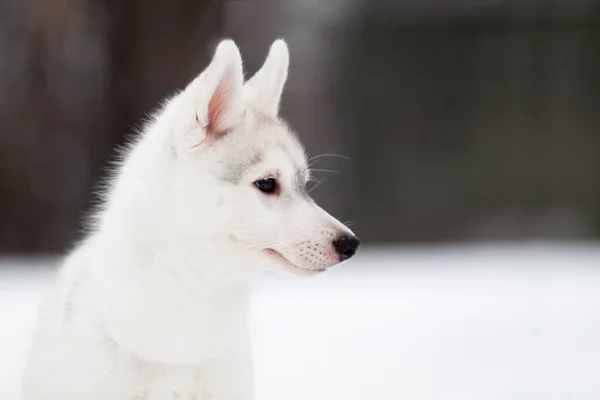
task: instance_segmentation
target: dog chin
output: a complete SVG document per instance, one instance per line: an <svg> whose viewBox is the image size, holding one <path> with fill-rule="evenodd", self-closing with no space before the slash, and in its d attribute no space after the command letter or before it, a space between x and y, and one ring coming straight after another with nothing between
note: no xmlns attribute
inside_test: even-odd
<svg viewBox="0 0 600 400"><path fill-rule="evenodd" d="M264 249L264 251L270 259L274 260L279 268L294 275L301 276L312 276L323 272L327 270L327 268L309 268L301 267L293 263L279 252L271 248Z"/></svg>

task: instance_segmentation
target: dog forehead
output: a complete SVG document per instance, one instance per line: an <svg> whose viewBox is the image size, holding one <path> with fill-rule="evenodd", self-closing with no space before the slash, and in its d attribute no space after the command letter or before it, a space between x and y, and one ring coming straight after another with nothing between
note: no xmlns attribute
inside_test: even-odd
<svg viewBox="0 0 600 400"><path fill-rule="evenodd" d="M302 151L297 148L291 141L277 141L272 141L267 143L260 151L262 155L262 160L267 164L269 169L275 166L279 168L292 169L299 169L306 168L306 160Z"/></svg>
<svg viewBox="0 0 600 400"><path fill-rule="evenodd" d="M254 114L253 123L250 129L255 135L250 135L266 157L270 154L281 156L282 154L299 167L305 167L307 162L304 148L295 134L285 121L260 114Z"/></svg>
<svg viewBox="0 0 600 400"><path fill-rule="evenodd" d="M221 160L218 174L220 178L231 183L238 184L249 171L256 169L256 165L262 165L271 172L277 171L286 174L303 177L308 174L307 162L304 149L296 136L283 121L274 120L270 118L256 119L246 126L246 131L231 136L230 146L226 152L227 156Z"/></svg>

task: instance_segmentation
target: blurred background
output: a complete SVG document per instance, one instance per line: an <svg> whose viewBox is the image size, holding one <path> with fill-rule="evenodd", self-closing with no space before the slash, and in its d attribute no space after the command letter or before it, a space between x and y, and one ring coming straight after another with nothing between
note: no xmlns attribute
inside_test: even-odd
<svg viewBox="0 0 600 400"><path fill-rule="evenodd" d="M240 46L249 76L260 66L273 39L285 37L291 50L290 74L281 109L312 155L336 154L319 158L315 168L336 171L315 173L323 183L312 193L319 204L343 221L351 221L365 248L348 267L303 284L284 281L259 285L258 310L253 323L257 335L259 399L524 399L599 399L600 391L600 211L600 0L90 0L0 0L0 345L7 356L0 363L0 394L8 400L15 398L18 372L24 361L26 333L35 320L35 307L54 265L48 257L63 253L80 235L81 219L96 200L92 194L114 156L114 151L166 95L183 86L206 66L219 39L231 36ZM294 361L292 369L276 368Z"/></svg>

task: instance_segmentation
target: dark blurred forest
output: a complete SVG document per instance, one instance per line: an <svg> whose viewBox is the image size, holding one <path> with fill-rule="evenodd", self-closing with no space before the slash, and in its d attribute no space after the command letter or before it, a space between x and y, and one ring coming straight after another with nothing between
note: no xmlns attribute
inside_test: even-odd
<svg viewBox="0 0 600 400"><path fill-rule="evenodd" d="M273 39L284 36L291 50L290 76L281 109L312 155L332 153L349 157L321 157L315 168L335 169L339 174L316 173L324 181L314 193L316 200L342 220L350 220L365 243L425 243L489 239L517 240L541 238L580 240L600 238L600 0L455 0L361 0L170 0L93 1L89 0L0 0L0 252L42 253L63 251L79 235L82 218L94 201L93 189L104 175L115 150L163 98L189 81L206 66L219 39L231 36L241 47L248 75L258 69Z"/></svg>

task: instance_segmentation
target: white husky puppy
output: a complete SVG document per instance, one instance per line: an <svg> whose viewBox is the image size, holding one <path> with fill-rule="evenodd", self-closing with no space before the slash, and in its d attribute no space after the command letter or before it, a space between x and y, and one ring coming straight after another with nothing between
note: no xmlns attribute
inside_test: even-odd
<svg viewBox="0 0 600 400"><path fill-rule="evenodd" d="M315 204L306 192L309 171L304 151L295 136L277 114L289 63L288 47L283 40L275 41L262 68L244 85L241 55L234 42L227 40L220 43L209 66L180 93L169 100L131 148L111 184L104 205L86 239L65 259L56 286L42 305L23 382L23 400L159 400L176 399L247 400L253 396L249 341L246 322L252 276L264 269L307 275L318 273L354 255L360 243L351 231Z"/></svg>

